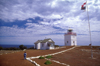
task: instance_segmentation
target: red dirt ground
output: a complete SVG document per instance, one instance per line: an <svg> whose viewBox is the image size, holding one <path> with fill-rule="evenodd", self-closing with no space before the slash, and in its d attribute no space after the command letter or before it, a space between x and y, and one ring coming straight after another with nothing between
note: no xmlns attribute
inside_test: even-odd
<svg viewBox="0 0 100 66"><path fill-rule="evenodd" d="M59 64L51 61L52 64L47 65L43 64L48 60L44 59L33 59L33 61L34 61L41 65L42 66L65 66L60 64Z"/></svg>
<svg viewBox="0 0 100 66"><path fill-rule="evenodd" d="M93 50L93 55L95 59L91 59L91 56L90 47L76 47L75 49L68 51L65 52L57 55L54 55L52 59L51 57L51 59L62 62L63 63L69 64L71 66L100 66L100 50L97 49L99 48L95 47L93 48L94 52ZM35 66L35 65L28 61L23 59L23 53L25 52L21 51L19 52L6 54L0 55L0 66ZM52 53L56 52L70 48L71 47L67 47L67 48L58 49L54 50L28 50L26 51L28 55L26 56L29 57L36 56L49 54ZM46 60L45 59L41 60L43 59L32 59L34 60L42 66L45 66L44 63ZM54 62L51 62L53 63L47 66L64 66L59 64L58 64ZM88 51L85 50L90 50Z"/></svg>
<svg viewBox="0 0 100 66"><path fill-rule="evenodd" d="M91 48L90 51L85 51L85 50L89 50L89 47L78 47L74 49L61 54L60 54L53 56L54 57L50 59L55 60L71 65L69 66L100 66L100 49L98 52L97 48L93 48L93 57L95 58L91 59ZM86 49L83 51L80 49Z"/></svg>
<svg viewBox="0 0 100 66"><path fill-rule="evenodd" d="M19 51L21 52L12 53L0 55L0 66L33 66L35 65L30 62L26 60L24 60L23 55L24 51ZM67 47L65 48L58 49L52 50L29 50L25 51L27 52L27 57L37 56L42 55L44 55L56 52L70 48L72 47Z"/></svg>

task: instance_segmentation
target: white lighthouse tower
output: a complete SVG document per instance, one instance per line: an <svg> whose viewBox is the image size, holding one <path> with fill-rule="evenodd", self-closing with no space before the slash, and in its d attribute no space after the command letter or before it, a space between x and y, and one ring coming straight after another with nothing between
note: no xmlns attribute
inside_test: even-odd
<svg viewBox="0 0 100 66"><path fill-rule="evenodd" d="M77 46L77 37L76 33L71 32L74 31L72 29L68 29L67 33L64 34L64 40L65 46Z"/></svg>

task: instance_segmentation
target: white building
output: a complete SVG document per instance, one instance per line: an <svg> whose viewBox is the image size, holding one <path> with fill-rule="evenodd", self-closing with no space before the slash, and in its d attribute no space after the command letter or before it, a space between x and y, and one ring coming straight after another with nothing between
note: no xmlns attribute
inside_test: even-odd
<svg viewBox="0 0 100 66"><path fill-rule="evenodd" d="M35 49L39 49L43 50L50 49L54 49L55 42L51 39L49 38L50 39L39 40L34 43L35 45Z"/></svg>
<svg viewBox="0 0 100 66"><path fill-rule="evenodd" d="M72 29L68 29L67 33L64 34L64 40L65 46L77 46L77 37L76 33L71 32L74 31Z"/></svg>

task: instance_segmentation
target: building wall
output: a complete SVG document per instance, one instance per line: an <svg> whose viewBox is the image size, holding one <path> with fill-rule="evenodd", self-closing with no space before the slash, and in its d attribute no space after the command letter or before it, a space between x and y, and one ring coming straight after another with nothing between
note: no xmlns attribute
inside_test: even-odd
<svg viewBox="0 0 100 66"><path fill-rule="evenodd" d="M77 44L77 36L73 35L71 35L71 46L76 46Z"/></svg>
<svg viewBox="0 0 100 66"><path fill-rule="evenodd" d="M38 49L42 48L41 47L41 43L37 43L39 44L35 44L35 48Z"/></svg>
<svg viewBox="0 0 100 66"><path fill-rule="evenodd" d="M41 45L41 43L38 43L37 45L37 49L40 49Z"/></svg>
<svg viewBox="0 0 100 66"><path fill-rule="evenodd" d="M50 44L49 49L54 49L54 44L52 42L51 45Z"/></svg>
<svg viewBox="0 0 100 66"><path fill-rule="evenodd" d="M41 46L41 50L43 50L47 49L47 41L46 43L42 43Z"/></svg>
<svg viewBox="0 0 100 66"><path fill-rule="evenodd" d="M48 42L44 43L42 43L41 46L41 50L52 49L54 49L54 46L48 46ZM42 46L42 44L43 44L43 45Z"/></svg>
<svg viewBox="0 0 100 66"><path fill-rule="evenodd" d="M49 47L49 49L54 49L54 47Z"/></svg>
<svg viewBox="0 0 100 66"><path fill-rule="evenodd" d="M77 37L74 35L64 35L64 40L65 46L76 46L77 44Z"/></svg>
<svg viewBox="0 0 100 66"><path fill-rule="evenodd" d="M35 44L34 48L43 50L50 49L54 49L54 44L51 45L53 46L48 46L48 42L44 43L41 43ZM51 41L53 40L48 40Z"/></svg>
<svg viewBox="0 0 100 66"><path fill-rule="evenodd" d="M65 34L64 39L65 46L71 46L71 36L70 35L66 35Z"/></svg>

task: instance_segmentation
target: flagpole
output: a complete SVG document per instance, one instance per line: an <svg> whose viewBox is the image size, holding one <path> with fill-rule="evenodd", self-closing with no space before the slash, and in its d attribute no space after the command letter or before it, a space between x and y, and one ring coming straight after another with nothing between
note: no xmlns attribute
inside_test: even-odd
<svg viewBox="0 0 100 66"><path fill-rule="evenodd" d="M91 34L90 25L89 18L88 9L88 5L86 0L87 10L87 11L88 23L89 29L90 39L91 51L91 57L93 60L93 57L92 46Z"/></svg>

